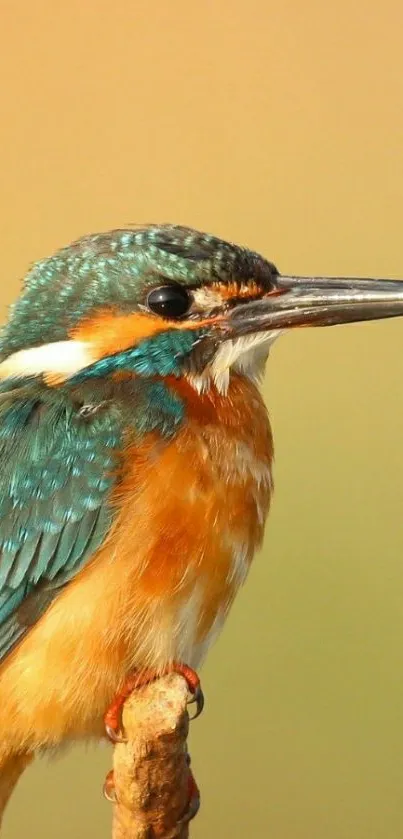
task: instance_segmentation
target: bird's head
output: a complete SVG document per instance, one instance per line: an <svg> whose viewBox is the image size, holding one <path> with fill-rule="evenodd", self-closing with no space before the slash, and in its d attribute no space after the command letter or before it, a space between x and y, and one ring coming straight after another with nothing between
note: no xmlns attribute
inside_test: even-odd
<svg viewBox="0 0 403 839"><path fill-rule="evenodd" d="M403 283L398 281L295 277L280 275L274 265L256 253L191 229L170 225L155 225L138 229L118 230L85 237L35 265L26 277L21 296L15 304L0 337L0 379L41 377L53 386L126 372L141 377L186 376L199 391L214 383L220 392L225 392L233 368L255 379L263 369L271 341L283 330L304 325L326 325L403 315Z"/></svg>

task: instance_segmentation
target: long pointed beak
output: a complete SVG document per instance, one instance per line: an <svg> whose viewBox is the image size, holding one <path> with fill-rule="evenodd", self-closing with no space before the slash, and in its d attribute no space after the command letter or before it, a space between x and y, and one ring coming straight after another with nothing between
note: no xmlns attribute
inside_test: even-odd
<svg viewBox="0 0 403 839"><path fill-rule="evenodd" d="M273 288L260 300L236 305L228 316L227 329L234 337L257 332L311 325L316 326L327 326L345 323L403 316L403 280L394 280L347 278L302 277L275 275L273 279Z"/></svg>

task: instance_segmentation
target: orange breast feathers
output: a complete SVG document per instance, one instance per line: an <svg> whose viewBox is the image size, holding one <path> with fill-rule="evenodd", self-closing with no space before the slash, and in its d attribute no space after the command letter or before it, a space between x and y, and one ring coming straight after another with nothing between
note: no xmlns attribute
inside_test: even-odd
<svg viewBox="0 0 403 839"><path fill-rule="evenodd" d="M4 733L0 749L0 758L9 752L58 743L66 737L100 735L103 731L103 714L130 670L151 667L158 671L176 659L197 668L221 627L240 584L244 581L255 551L261 540L271 492L272 439L265 408L257 389L248 381L233 377L226 397L213 390L200 397L188 383L176 380L170 384L186 402L187 422L171 443L150 435L140 445L128 445L125 454L124 475L114 499L119 510L109 537L88 566L63 590L15 651L2 665L0 683L0 727Z"/></svg>
<svg viewBox="0 0 403 839"><path fill-rule="evenodd" d="M227 396L222 396L214 389L203 395L198 394L183 379L169 382L186 404L187 423L170 445L162 444L152 435L139 447L134 445L126 451L126 475L119 489L120 517L114 536L115 548L128 569L127 588L135 602L128 612L144 615L143 636L139 641L148 663L157 666L167 659L178 658L197 667L221 626L238 589L245 579L253 556L262 539L265 519L268 511L272 486L271 471L273 451L271 432L265 407L257 388L242 377L233 377ZM138 572L133 567L133 555L139 556Z"/></svg>

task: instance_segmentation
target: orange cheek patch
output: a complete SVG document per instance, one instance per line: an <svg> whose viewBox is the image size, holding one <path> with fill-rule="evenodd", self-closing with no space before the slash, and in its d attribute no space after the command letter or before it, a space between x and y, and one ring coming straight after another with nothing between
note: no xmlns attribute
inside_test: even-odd
<svg viewBox="0 0 403 839"><path fill-rule="evenodd" d="M223 283L215 283L211 285L211 289L218 293L223 300L240 299L244 298L247 299L253 297L260 297L264 295L264 289L254 281L246 283L239 283L235 282Z"/></svg>
<svg viewBox="0 0 403 839"><path fill-rule="evenodd" d="M149 314L136 312L124 315L108 310L99 313L93 317L86 320L70 333L70 337L75 340L84 341L89 343L97 359L123 351L138 344L142 340L163 332L174 329L185 330L196 330L202 326L211 324L214 319L177 321L166 320Z"/></svg>

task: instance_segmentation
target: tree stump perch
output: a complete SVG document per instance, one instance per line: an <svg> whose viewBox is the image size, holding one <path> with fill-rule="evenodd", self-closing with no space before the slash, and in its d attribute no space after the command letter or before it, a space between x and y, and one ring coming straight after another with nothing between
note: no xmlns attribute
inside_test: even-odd
<svg viewBox="0 0 403 839"><path fill-rule="evenodd" d="M123 711L123 730L126 742L115 744L113 763L113 781L116 800L113 805L113 839L188 839L190 825L182 820L189 806L189 768L186 743L188 734L189 718L187 710L188 692L185 680L178 674L170 674L133 692L126 702Z"/></svg>

